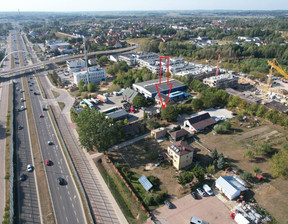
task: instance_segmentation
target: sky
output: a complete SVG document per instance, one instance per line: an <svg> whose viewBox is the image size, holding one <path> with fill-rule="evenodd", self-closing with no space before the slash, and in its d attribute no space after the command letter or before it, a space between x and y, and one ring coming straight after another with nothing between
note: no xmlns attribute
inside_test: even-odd
<svg viewBox="0 0 288 224"><path fill-rule="evenodd" d="M288 0L212 0L140 0L142 1L136 0L2 0L0 7L0 11L22 11L98 11L120 11L143 10L198 10L200 9L207 10L219 9L230 10L288 10Z"/></svg>

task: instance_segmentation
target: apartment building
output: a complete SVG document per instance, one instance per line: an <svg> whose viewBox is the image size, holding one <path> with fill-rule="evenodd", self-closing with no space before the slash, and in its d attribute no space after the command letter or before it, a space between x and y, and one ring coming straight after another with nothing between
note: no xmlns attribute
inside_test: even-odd
<svg viewBox="0 0 288 224"><path fill-rule="evenodd" d="M223 75L214 76L207 78L206 77L203 81L203 83L211 87L214 87L218 89L234 88L237 87L238 83L238 77L231 74L221 74Z"/></svg>
<svg viewBox="0 0 288 224"><path fill-rule="evenodd" d="M178 141L173 143L172 143L168 146L167 151L167 155L173 162L173 166L178 170L185 168L191 165L193 161L194 149L194 148L189 145L186 141Z"/></svg>

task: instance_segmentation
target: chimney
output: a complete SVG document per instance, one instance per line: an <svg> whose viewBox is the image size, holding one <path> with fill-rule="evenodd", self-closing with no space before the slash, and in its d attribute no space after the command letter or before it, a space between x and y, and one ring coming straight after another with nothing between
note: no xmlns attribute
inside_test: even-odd
<svg viewBox="0 0 288 224"><path fill-rule="evenodd" d="M186 151L184 150L186 150L185 146L182 146L182 150Z"/></svg>

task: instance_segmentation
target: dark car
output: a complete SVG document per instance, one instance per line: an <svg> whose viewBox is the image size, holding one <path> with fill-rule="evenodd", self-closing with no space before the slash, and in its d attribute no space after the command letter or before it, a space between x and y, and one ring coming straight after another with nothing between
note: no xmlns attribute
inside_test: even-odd
<svg viewBox="0 0 288 224"><path fill-rule="evenodd" d="M166 204L169 209L172 209L173 207L172 203L168 200L166 200L165 199L164 204Z"/></svg>
<svg viewBox="0 0 288 224"><path fill-rule="evenodd" d="M34 94L34 95L38 95L35 91Z"/></svg>
<svg viewBox="0 0 288 224"><path fill-rule="evenodd" d="M196 189L199 194L203 197L207 196L206 192L201 188L198 188Z"/></svg>
<svg viewBox="0 0 288 224"><path fill-rule="evenodd" d="M18 128L18 130L21 130L23 127L19 125Z"/></svg>
<svg viewBox="0 0 288 224"><path fill-rule="evenodd" d="M23 174L21 174L19 179L21 180L19 181L23 181L26 180L26 175L22 173Z"/></svg>
<svg viewBox="0 0 288 224"><path fill-rule="evenodd" d="M194 199L198 199L198 197L196 193L197 192L191 192L191 194Z"/></svg>
<svg viewBox="0 0 288 224"><path fill-rule="evenodd" d="M64 185L65 183L65 182L64 178L60 177L59 178L58 176L57 181L59 185Z"/></svg>

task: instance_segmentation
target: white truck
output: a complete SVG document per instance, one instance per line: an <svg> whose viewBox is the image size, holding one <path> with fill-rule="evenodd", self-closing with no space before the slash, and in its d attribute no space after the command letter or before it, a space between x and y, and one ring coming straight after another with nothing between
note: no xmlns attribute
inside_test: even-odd
<svg viewBox="0 0 288 224"><path fill-rule="evenodd" d="M235 222L239 224L250 224L250 223L242 214L236 213L234 213L231 215Z"/></svg>

